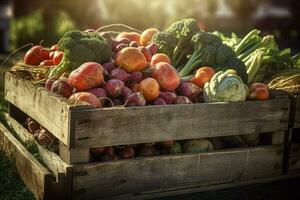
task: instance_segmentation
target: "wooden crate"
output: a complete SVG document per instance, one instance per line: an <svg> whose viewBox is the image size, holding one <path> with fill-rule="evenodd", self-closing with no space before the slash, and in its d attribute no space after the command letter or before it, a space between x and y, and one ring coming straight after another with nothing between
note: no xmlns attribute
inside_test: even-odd
<svg viewBox="0 0 300 200"><path fill-rule="evenodd" d="M64 177L64 181L61 187L65 188L66 198L79 199L144 199L162 196L176 195L184 193L238 186L252 183L270 181L283 178L282 174L283 152L283 132L275 132L272 137L272 143L269 145L253 147L230 149L214 151L202 153L171 155L148 157L142 157L133 159L99 163L79 164L68 165L57 156L51 152L47 152L44 148L39 146L41 156L48 167L56 178ZM22 140L34 140L30 133L12 117L7 116L8 123ZM45 185L40 186L44 193L51 193ZM23 165L27 165L32 159L24 161ZM25 173L32 173L29 168ZM25 184L28 180L24 178Z"/></svg>
<svg viewBox="0 0 300 200"><path fill-rule="evenodd" d="M20 110L33 118L60 140L60 156L67 163L87 163L89 160L89 149L95 147L156 142L160 141L192 139L257 133L270 132L281 132L287 130L288 124L290 104L290 99L276 99L265 101L255 101L224 103L210 103L179 105L157 106L150 106L140 107L91 109L86 106L75 106L42 88L35 85L30 81L22 79L15 74L10 73L6 73L5 78L5 98L11 105L11 115L14 115L14 111Z"/></svg>
<svg viewBox="0 0 300 200"><path fill-rule="evenodd" d="M5 97L10 104L10 115L7 120L22 140L34 140L18 120L20 115L25 113L37 121L60 140L60 147L59 156L49 152L41 151L40 153L49 168L57 179L61 176L66 178L63 185L68 194L66 198L81 199L110 198L137 198L144 199L149 197L174 194L205 189L245 184L251 182L257 182L275 177L282 177L283 167L284 131L288 130L288 124L291 99L276 99L265 101L257 101L226 103L204 103L200 104L117 108L91 109L86 106L75 106L42 88L35 85L30 81L23 79L12 73L6 73L5 80ZM239 135L244 134L263 133L272 131L272 140L268 145L252 147L219 150L201 153L145 157L107 162L88 163L89 159L89 149L95 147L155 142L161 141ZM45 194L49 188L43 187Z"/></svg>

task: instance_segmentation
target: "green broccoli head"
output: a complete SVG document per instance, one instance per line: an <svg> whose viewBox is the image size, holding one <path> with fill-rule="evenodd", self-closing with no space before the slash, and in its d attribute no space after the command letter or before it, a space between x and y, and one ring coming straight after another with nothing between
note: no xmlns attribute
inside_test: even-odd
<svg viewBox="0 0 300 200"><path fill-rule="evenodd" d="M243 80L246 84L248 77L246 71L246 67L243 62L236 58L235 54L232 49L222 43L222 40L217 36L211 33L205 32L200 31L193 36L191 42L194 47L194 51L185 66L179 72L181 76L186 76L193 72L196 67L206 66L210 66L214 68L218 71L220 70L233 69L237 71L237 75L239 75Z"/></svg>
<svg viewBox="0 0 300 200"><path fill-rule="evenodd" d="M169 26L170 27L166 29L166 31L173 34L179 39L186 39L190 40L193 35L198 31L199 31L198 23L195 19L189 18L188 19L184 19L177 21L176 21Z"/></svg>
<svg viewBox="0 0 300 200"><path fill-rule="evenodd" d="M174 34L164 31L160 32L159 32L153 35L152 40L153 43L157 44L158 48L158 51L167 55L172 59L174 51L178 42L178 40L175 36Z"/></svg>
<svg viewBox="0 0 300 200"><path fill-rule="evenodd" d="M191 39L194 34L199 30L197 20L190 18L186 19L182 19L173 23L164 31L155 34L152 39L152 42L157 44L159 48L159 52L167 54L170 58L174 67L177 68L186 60L187 56L193 52L193 48L191 44Z"/></svg>
<svg viewBox="0 0 300 200"><path fill-rule="evenodd" d="M60 40L58 44L60 50L64 52L64 57L60 64L50 71L49 76L53 76L57 77L64 73L69 73L84 63L91 61L99 63L103 63L110 60L112 54L112 50L111 50L109 41L105 38L101 36L96 32L85 32L76 30L72 30L65 33L63 37Z"/></svg>

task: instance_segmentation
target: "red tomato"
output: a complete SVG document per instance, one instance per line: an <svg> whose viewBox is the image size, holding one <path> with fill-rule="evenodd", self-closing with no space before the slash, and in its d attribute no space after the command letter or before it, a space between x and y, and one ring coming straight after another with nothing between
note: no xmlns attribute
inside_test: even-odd
<svg viewBox="0 0 300 200"><path fill-rule="evenodd" d="M51 51L49 54L49 59L53 59L54 56L54 52L56 51Z"/></svg>
<svg viewBox="0 0 300 200"><path fill-rule="evenodd" d="M50 49L51 50L55 51L58 50L58 44L54 44L56 45L52 45Z"/></svg>
<svg viewBox="0 0 300 200"><path fill-rule="evenodd" d="M50 59L50 55L49 57L50 51L45 49L41 49L40 52L40 56L43 60L47 60Z"/></svg>
<svg viewBox="0 0 300 200"><path fill-rule="evenodd" d="M53 60L45 60L41 62L40 65L45 66L50 66L54 65Z"/></svg>
<svg viewBox="0 0 300 200"><path fill-rule="evenodd" d="M53 63L56 65L58 65L61 61L63 57L64 53L60 51L56 50L54 53L53 58Z"/></svg>
<svg viewBox="0 0 300 200"><path fill-rule="evenodd" d="M24 62L25 64L34 65L39 65L42 60L43 60L41 56L41 50L44 48L41 46L33 46L32 48L27 51L24 57Z"/></svg>

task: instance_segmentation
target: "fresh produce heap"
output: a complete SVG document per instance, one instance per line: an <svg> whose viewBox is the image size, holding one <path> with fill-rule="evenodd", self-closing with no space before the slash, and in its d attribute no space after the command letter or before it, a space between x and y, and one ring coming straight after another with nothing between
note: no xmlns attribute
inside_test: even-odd
<svg viewBox="0 0 300 200"><path fill-rule="evenodd" d="M141 33L135 32L121 32L117 34L110 32L99 32L90 29L85 31L74 30L65 33L58 43L49 49L39 46L32 47L25 55L24 63L36 67L48 68L49 74L39 74L38 78L46 78L45 87L49 90L74 102L85 102L95 108L117 106L135 106L177 104L187 104L203 102L228 101L264 100L269 98L267 86L261 83L248 84L248 76L246 66L236 55L235 51L225 44L219 36L199 29L197 21L193 19L184 19L172 23L165 31L159 31L154 28L150 28Z"/></svg>

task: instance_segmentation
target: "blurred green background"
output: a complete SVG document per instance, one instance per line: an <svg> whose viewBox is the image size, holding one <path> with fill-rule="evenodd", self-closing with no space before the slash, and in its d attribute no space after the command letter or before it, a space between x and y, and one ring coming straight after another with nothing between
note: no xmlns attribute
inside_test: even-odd
<svg viewBox="0 0 300 200"><path fill-rule="evenodd" d="M150 27L154 27L162 29L176 19L191 17L198 19L205 29L209 31L216 30L227 33L236 32L241 35L256 27L267 33L271 33L275 34L277 39L282 47L291 47L297 50L299 49L299 32L300 28L298 19L300 3L296 0L193 0L149 0L147 1L139 0L46 0L0 0L0 25L1 51L6 52L11 51L25 44L32 42L36 44L42 42L46 46L56 43L60 36L67 30L76 28L78 29L97 28L103 25L114 23L124 23L141 30Z"/></svg>

